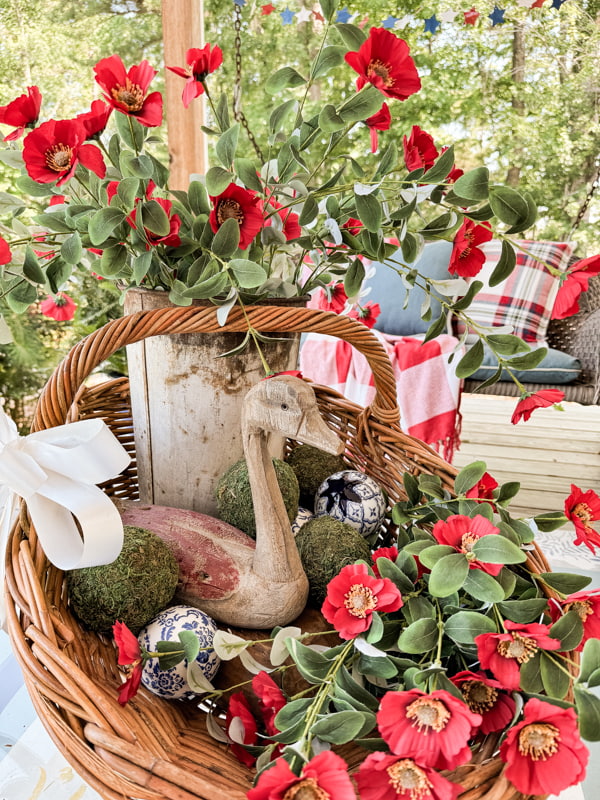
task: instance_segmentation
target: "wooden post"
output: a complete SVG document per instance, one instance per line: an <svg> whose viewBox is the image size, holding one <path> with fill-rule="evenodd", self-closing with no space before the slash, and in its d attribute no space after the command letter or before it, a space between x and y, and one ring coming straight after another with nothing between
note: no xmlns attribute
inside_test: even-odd
<svg viewBox="0 0 600 800"><path fill-rule="evenodd" d="M196 98L185 110L181 98L184 85L184 79L165 69L165 96L166 116L171 175L168 188L183 190L187 189L191 173L205 174L207 161L205 136L200 129L204 121L204 109L203 98ZM203 0L162 0L162 15L164 54L165 65L186 67L186 53L189 48L203 46Z"/></svg>

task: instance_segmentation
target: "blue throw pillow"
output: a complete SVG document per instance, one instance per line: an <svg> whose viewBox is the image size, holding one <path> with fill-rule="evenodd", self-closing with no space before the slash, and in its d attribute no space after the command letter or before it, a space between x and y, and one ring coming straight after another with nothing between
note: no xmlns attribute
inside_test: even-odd
<svg viewBox="0 0 600 800"><path fill-rule="evenodd" d="M435 294L432 295L431 304L432 315L429 322L421 319L421 308L427 293L417 285L411 289L407 308L402 308L408 291L395 270L380 262L373 262L376 272L366 285L372 288L367 299L380 304L381 312L375 325L376 329L391 335L406 336L425 333L433 320L439 317L442 307ZM448 266L453 246L451 242L440 241L426 244L418 260L411 264L405 264L400 248L388 261L416 268L423 276L436 280L449 280Z"/></svg>
<svg viewBox="0 0 600 800"><path fill-rule="evenodd" d="M579 360L561 351L549 348L547 354L537 367L531 370L515 372L517 379L523 383L556 384L566 384L574 382L580 375L582 370ZM482 381L492 376L497 370L498 362L494 354L486 346L482 365L469 379ZM501 380L511 380L509 373L503 372Z"/></svg>

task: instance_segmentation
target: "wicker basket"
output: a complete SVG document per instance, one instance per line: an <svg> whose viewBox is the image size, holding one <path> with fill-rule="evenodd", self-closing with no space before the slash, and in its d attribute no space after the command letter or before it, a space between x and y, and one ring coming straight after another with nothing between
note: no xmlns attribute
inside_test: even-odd
<svg viewBox="0 0 600 800"><path fill-rule="evenodd" d="M7 553L6 585L9 632L33 705L55 744L85 781L105 798L148 800L243 800L252 780L252 773L233 758L227 747L211 738L196 703L162 701L143 689L125 708L116 699L120 679L113 642L83 629L71 614L62 573L47 562L24 505L19 520L12 532ZM348 318L308 309L280 309L257 306L246 310L250 322L258 331L319 332L346 339L366 356L375 376L376 398L365 410L325 387L315 387L321 411L328 424L345 440L347 461L376 479L388 492L392 502L405 498L401 477L404 472L437 474L450 491L456 472L429 447L401 432L393 371L383 348L365 326ZM142 312L111 322L76 345L51 377L39 400L32 430L48 428L81 418L102 417L133 457L132 464L121 476L103 487L109 495L133 499L137 496L133 436L127 380L120 379L88 389L82 384L92 371L119 347L159 334L219 331L214 309L178 308ZM450 775L465 787L460 800L523 800L501 775L502 764L495 753L496 741L487 737L470 762ZM232 310L225 329L237 332L246 330L247 323L241 311ZM542 553L535 551L529 557L529 568L536 572L549 570Z"/></svg>

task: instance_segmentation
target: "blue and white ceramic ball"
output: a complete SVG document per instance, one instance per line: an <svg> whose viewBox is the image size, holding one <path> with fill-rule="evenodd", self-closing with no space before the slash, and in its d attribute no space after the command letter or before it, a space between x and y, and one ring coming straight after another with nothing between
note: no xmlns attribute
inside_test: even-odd
<svg viewBox="0 0 600 800"><path fill-rule="evenodd" d="M352 470L344 470L331 475L319 486L315 498L315 512L317 516L328 515L350 525L366 538L377 531L384 518L387 504L385 496L379 485L370 477L358 471Z"/></svg>
<svg viewBox="0 0 600 800"><path fill-rule="evenodd" d="M139 633L138 639L142 647L149 651L155 651L157 641L179 641L178 634L182 631L191 631L197 635L201 649L196 660L206 678L211 681L218 669L220 660L214 650L201 648L210 648L217 630L216 624L212 618L199 609L186 605L176 605L163 610ZM187 681L187 660L183 660L170 669L160 670L158 658L152 658L146 662L142 675L142 684L154 694L167 699L192 699L194 695Z"/></svg>
<svg viewBox="0 0 600 800"><path fill-rule="evenodd" d="M297 515L295 519L291 524L291 528L294 535L295 536L303 525L315 516L310 510L303 507L299 507Z"/></svg>

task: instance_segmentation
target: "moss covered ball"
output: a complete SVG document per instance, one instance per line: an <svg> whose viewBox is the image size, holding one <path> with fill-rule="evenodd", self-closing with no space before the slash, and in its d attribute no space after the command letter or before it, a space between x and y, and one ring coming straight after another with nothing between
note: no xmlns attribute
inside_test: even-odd
<svg viewBox="0 0 600 800"><path fill-rule="evenodd" d="M165 542L155 534L142 528L124 525L124 543L120 555L110 564L73 570L67 573L67 585L73 610L82 622L94 632L109 632L116 620L123 622L136 634L173 599L179 576L178 564Z"/></svg>
<svg viewBox="0 0 600 800"><path fill-rule="evenodd" d="M232 525L245 533L252 538L256 538L256 525L251 491L246 460L242 458L230 467L219 479L215 492L218 515L220 519ZM272 458L277 479L290 523L294 521L297 515L299 507L299 487L297 478L292 468L281 459Z"/></svg>
<svg viewBox="0 0 600 800"><path fill-rule="evenodd" d="M323 604L327 591L327 585L339 572L343 567L360 559L370 562L371 558L370 549L365 539L349 525L326 515L311 519L302 526L295 539L303 566L309 582L309 601L319 607Z"/></svg>
<svg viewBox="0 0 600 800"><path fill-rule="evenodd" d="M321 483L332 474L348 468L341 456L332 454L310 445L303 444L294 448L285 460L292 468L297 477L300 491L300 504L312 510L316 492Z"/></svg>

